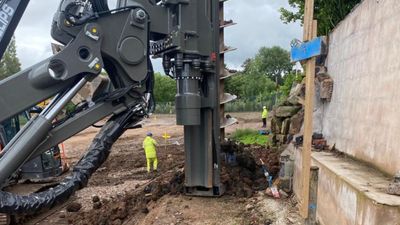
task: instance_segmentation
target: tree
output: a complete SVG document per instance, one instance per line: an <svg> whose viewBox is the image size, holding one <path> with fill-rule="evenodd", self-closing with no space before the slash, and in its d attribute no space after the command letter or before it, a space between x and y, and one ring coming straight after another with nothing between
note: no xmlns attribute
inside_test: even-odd
<svg viewBox="0 0 400 225"><path fill-rule="evenodd" d="M176 81L167 76L163 75L159 73L155 73L155 81L154 94L156 102L157 103L163 103L174 102L177 88L176 85Z"/></svg>
<svg viewBox="0 0 400 225"><path fill-rule="evenodd" d="M282 95L282 97L287 97L290 93L291 90L294 83L301 83L303 79L303 74L301 73L297 74L297 76L295 72L294 72L287 74L284 78L284 83L283 85L279 87L279 90Z"/></svg>
<svg viewBox="0 0 400 225"><path fill-rule="evenodd" d="M243 99L249 100L253 100L260 96L270 96L271 93L275 91L275 83L267 77L263 75L257 74L251 74L239 73L228 80L225 85L225 90L229 93L234 94Z"/></svg>
<svg viewBox="0 0 400 225"><path fill-rule="evenodd" d="M318 21L318 35L327 35L339 22L343 20L346 16L361 0L315 0L315 11L314 16ZM285 22L285 23L289 23L298 21L303 22L304 14L305 0L288 0L289 4L296 11L292 11L291 9L280 8L281 16L281 20Z"/></svg>
<svg viewBox="0 0 400 225"><path fill-rule="evenodd" d="M259 51L255 58L250 60L246 60L244 64L244 73L248 74L257 75L266 75L270 79L278 83L278 85L283 85L283 77L291 71L292 71L293 65L290 61L290 56L289 52L282 48L277 46L271 47L273 48L262 47Z"/></svg>
<svg viewBox="0 0 400 225"><path fill-rule="evenodd" d="M0 79L3 79L16 73L20 71L21 69L21 65L19 60L17 56L15 38L12 38L12 39L4 54L4 55L0 62Z"/></svg>

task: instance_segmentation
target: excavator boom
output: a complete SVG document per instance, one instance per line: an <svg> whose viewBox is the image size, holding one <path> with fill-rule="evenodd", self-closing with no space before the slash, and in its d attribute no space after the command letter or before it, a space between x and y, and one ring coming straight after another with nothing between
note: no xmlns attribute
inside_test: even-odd
<svg viewBox="0 0 400 225"><path fill-rule="evenodd" d="M30 0L1 0L0 3L0 57L1 59L8 45L21 18L24 13L27 6Z"/></svg>
<svg viewBox="0 0 400 225"><path fill-rule="evenodd" d="M10 176L27 161L101 120L110 116L109 121L103 128L90 146L87 154L79 161L69 177L58 186L42 193L36 193L29 196L20 196L0 191L0 214L33 213L53 206L64 201L78 189L86 186L87 180L107 158L112 145L125 130L133 127L137 128L140 121L152 113L154 106L153 91L154 85L154 76L150 56L162 58L165 73L177 81L176 109L177 113L177 123L184 126L186 163L185 168L185 175L186 192L191 195L218 196L224 192L219 179L219 94L218 90L219 78L217 73L219 64L219 16L218 11L219 1L205 0L119 0L116 9L110 10L106 0L62 0L53 20L51 36L64 46L60 52L0 82L0 122L5 120L51 97L53 101L36 117L32 119L5 147L0 157L0 185L6 183ZM102 71L107 71L109 88L97 90L84 106L60 122L54 122L56 117L78 92L89 82L98 77ZM7 45L29 1L19 0L2 1L0 20L6 24L0 40L2 48Z"/></svg>

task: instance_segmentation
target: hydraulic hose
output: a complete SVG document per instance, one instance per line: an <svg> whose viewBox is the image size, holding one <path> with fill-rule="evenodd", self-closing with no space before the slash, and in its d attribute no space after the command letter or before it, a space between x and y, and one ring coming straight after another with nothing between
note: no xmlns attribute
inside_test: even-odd
<svg viewBox="0 0 400 225"><path fill-rule="evenodd" d="M93 7L94 12L99 13L109 11L108 1L106 0L90 0L91 3Z"/></svg>
<svg viewBox="0 0 400 225"><path fill-rule="evenodd" d="M111 152L111 148L118 138L122 135L129 125L139 122L143 118L142 115L138 116L133 110L129 110L129 111L113 117L106 123L94 139L87 152L76 165L73 170L71 175L65 178L58 186L39 193L34 193L27 196L23 196L11 193L0 191L0 213L4 213L12 215L21 214L29 215L34 214L53 208L53 207L66 201L78 190L86 186L90 177L106 160Z"/></svg>

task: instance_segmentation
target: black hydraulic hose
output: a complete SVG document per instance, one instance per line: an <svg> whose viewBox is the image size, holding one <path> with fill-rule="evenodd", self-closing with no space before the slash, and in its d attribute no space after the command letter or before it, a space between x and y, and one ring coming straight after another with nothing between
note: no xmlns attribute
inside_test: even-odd
<svg viewBox="0 0 400 225"><path fill-rule="evenodd" d="M27 196L23 196L6 192L0 192L0 213L4 213L12 215L21 214L29 215L34 214L53 208L53 207L66 201L78 190L86 186L90 177L106 160L111 152L111 148L118 138L122 135L129 125L139 122L142 118L142 116L137 116L131 109L125 113L112 117L103 127L94 139L87 152L76 165L73 170L71 175L65 178L58 186L39 193L34 193Z"/></svg>
<svg viewBox="0 0 400 225"><path fill-rule="evenodd" d="M105 12L109 11L108 1L106 0L90 0L91 3L93 7L94 12L99 13Z"/></svg>

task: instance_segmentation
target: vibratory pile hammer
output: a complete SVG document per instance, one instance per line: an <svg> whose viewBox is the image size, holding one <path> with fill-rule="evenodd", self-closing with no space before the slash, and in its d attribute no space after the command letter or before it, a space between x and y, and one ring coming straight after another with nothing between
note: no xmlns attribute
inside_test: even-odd
<svg viewBox="0 0 400 225"><path fill-rule="evenodd" d="M177 81L176 109L177 123L184 126L185 152L185 185L187 194L205 196L220 196L224 191L219 179L219 148L220 144L219 83L219 7L220 1L212 0L118 0L116 9L110 9L106 0L62 0L54 17L51 35L55 40L63 45L61 52L0 82L0 122L27 110L38 103L51 98L52 102L37 116L31 119L5 147L0 156L0 185L7 183L8 179L27 162L81 131L105 118L110 118L93 141L88 151L72 170L71 174L57 186L43 192L24 196L0 191L0 213L16 214L20 213L27 214L45 210L65 201L77 190L84 187L90 177L108 157L112 145L126 129L137 128L140 121L152 113L155 106L153 95L154 75L150 57L161 57L165 73ZM0 55L2 55L29 1L25 0L2 0L0 7ZM102 71L107 71L108 79L102 78L102 82L89 101L77 108L75 112L60 121L54 120L61 111L82 88L87 83L98 77Z"/></svg>

